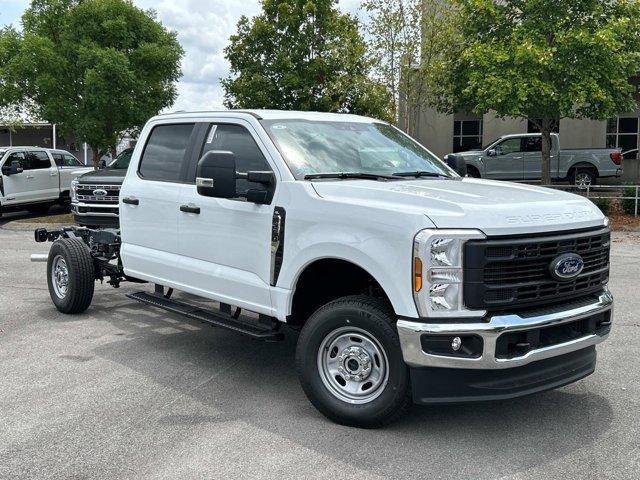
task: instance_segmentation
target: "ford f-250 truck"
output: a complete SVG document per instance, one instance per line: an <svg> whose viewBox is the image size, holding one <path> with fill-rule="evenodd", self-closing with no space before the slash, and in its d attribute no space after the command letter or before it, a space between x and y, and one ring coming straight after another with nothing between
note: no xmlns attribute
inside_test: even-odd
<svg viewBox="0 0 640 480"><path fill-rule="evenodd" d="M540 180L542 163L541 134L518 134L502 136L481 150L464 152L449 155L458 155L463 157L468 167L468 175L477 178L520 181ZM585 188L596 183L599 178L618 177L622 175L622 156L619 149L596 148L588 149L561 149L559 134L551 134L551 179L556 180L564 180L580 188Z"/></svg>
<svg viewBox="0 0 640 480"><path fill-rule="evenodd" d="M340 424L375 427L397 419L412 403L425 404L511 398L566 385L593 373L596 363L595 346L609 336L613 299L608 289L610 235L606 219L591 202L576 195L533 186L463 177L395 127L381 121L350 115L270 111L226 111L222 112L165 114L151 119L143 129L122 186L120 198L120 230L67 227L57 231L35 230L36 241L54 241L48 255L32 259L47 262L47 279L51 299L60 312L79 313L91 306L95 280L104 280L116 287L123 281L150 282L156 288L127 294L130 299L266 341L282 339L282 324L299 331L294 364L305 394L322 413ZM210 308L170 298L174 288L212 301ZM463 172L464 164L453 159L450 165Z"/></svg>
<svg viewBox="0 0 640 480"><path fill-rule="evenodd" d="M55 203L68 205L70 200L70 185L74 178L92 169L83 165L72 155L68 151L41 148L37 147L0 147L0 215L5 211L25 209L35 213L44 213Z"/></svg>

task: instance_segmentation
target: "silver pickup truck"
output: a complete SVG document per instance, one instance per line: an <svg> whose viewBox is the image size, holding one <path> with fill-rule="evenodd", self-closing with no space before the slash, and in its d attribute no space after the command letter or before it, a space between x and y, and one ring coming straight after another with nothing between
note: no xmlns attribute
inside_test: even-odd
<svg viewBox="0 0 640 480"><path fill-rule="evenodd" d="M541 146L541 134L519 134L502 136L481 150L455 153L463 158L467 164L468 175L472 177L515 181L540 180L542 159ZM622 173L622 156L619 149L561 149L559 135L552 133L551 164L551 179L556 180L567 180L572 184L583 188L595 184L598 178L609 177L619 177Z"/></svg>

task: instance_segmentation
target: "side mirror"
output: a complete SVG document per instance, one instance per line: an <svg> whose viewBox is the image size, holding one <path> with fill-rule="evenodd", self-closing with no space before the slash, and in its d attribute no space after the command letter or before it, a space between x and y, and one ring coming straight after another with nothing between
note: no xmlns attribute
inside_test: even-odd
<svg viewBox="0 0 640 480"><path fill-rule="evenodd" d="M496 148L488 150L487 155L490 157L494 157L498 155L498 152Z"/></svg>
<svg viewBox="0 0 640 480"><path fill-rule="evenodd" d="M465 177L467 174L467 166L463 156L459 155L450 154L446 156L446 162L448 166L458 173L461 177Z"/></svg>
<svg viewBox="0 0 640 480"><path fill-rule="evenodd" d="M2 168L2 173L7 176L22 173L23 169L20 164L21 163L17 160L13 160L10 165L6 165L6 163Z"/></svg>
<svg viewBox="0 0 640 480"><path fill-rule="evenodd" d="M196 171L196 185L198 194L205 196L220 198L234 198L236 195L236 165L235 156L232 152L226 151L213 151L209 151L199 160Z"/></svg>

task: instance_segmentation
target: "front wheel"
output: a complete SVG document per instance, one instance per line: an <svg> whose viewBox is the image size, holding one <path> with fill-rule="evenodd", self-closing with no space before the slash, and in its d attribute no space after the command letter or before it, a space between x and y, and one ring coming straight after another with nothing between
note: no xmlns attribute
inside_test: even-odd
<svg viewBox="0 0 640 480"><path fill-rule="evenodd" d="M305 393L314 406L329 419L344 425L369 428L379 427L395 420L405 413L411 404L411 393L408 369L403 359L393 313L386 303L379 299L363 296L351 296L341 298L327 304L315 312L303 327L296 349L296 364L299 378Z"/></svg>
<svg viewBox="0 0 640 480"><path fill-rule="evenodd" d="M50 249L47 266L48 287L51 299L59 311L68 314L80 313L86 310L91 303L94 291L95 281L95 272L93 259L87 246L78 238L68 238L55 241Z"/></svg>

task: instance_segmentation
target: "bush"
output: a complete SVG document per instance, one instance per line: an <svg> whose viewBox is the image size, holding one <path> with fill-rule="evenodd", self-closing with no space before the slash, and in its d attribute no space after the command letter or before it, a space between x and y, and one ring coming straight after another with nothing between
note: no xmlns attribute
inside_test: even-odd
<svg viewBox="0 0 640 480"><path fill-rule="evenodd" d="M609 198L591 198L590 200L598 207L605 216L608 216L610 209L611 203Z"/></svg>
<svg viewBox="0 0 640 480"><path fill-rule="evenodd" d="M630 215L634 215L635 211L635 202L634 198L626 198L621 201L623 211ZM635 197L636 193L636 187L626 187L623 192L623 197ZM639 202L638 210L640 214L640 200Z"/></svg>

